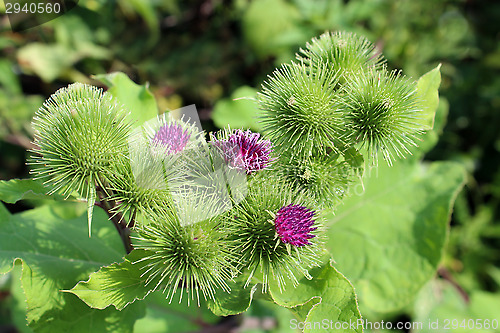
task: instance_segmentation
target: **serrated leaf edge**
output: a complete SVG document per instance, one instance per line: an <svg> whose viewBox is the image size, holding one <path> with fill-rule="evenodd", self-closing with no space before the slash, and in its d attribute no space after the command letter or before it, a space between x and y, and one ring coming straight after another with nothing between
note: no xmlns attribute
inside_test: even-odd
<svg viewBox="0 0 500 333"><path fill-rule="evenodd" d="M68 198L61 197L63 196L59 197L58 196L53 194L48 194L49 190L47 187L47 193L41 194L42 193L37 193L35 192L31 189L22 193L22 194L18 196L15 201L8 201L0 200L1 201L6 203L13 204L17 203L19 201L26 200L26 195L30 193L30 192L39 197L41 197L39 199L43 200L66 201L80 201L70 195ZM34 179L26 178L11 178L13 179L5 180L0 180L0 183L9 183L15 181L24 181L28 180L35 181Z"/></svg>
<svg viewBox="0 0 500 333"><path fill-rule="evenodd" d="M420 77L417 81L417 94L421 96L426 94L429 89L428 89L424 92L421 93L418 89L418 83L419 85L421 79L427 75L430 74L435 71L439 74L440 82L437 88L437 92L438 98L439 100L439 88L441 85L442 79L440 70L443 63L439 63L435 68L429 71ZM432 123L426 126L425 126L424 130L431 130L434 128L435 118L436 112L434 111L432 119Z"/></svg>
<svg viewBox="0 0 500 333"><path fill-rule="evenodd" d="M250 290L250 296L248 304L245 308L244 310L237 312L232 312L226 315L237 315L246 312L251 305L253 300L254 295L257 290L258 286L258 284L254 284ZM210 305L209 304L211 303L208 303L207 306L210 311L215 315L218 316L222 316L219 314L214 312L214 311ZM247 288L242 288L245 289Z"/></svg>
<svg viewBox="0 0 500 333"><path fill-rule="evenodd" d="M99 270L94 272L90 274L88 280L84 281L84 280L77 282L73 288L69 290L59 290L62 292L74 294L76 296L86 304L92 308L103 310L107 308L112 305L114 306L116 310L121 311L129 305L133 303L137 300L144 300L150 293L155 290L150 290L143 296L145 297L139 298L135 297L132 301L128 302L122 307L120 307L113 303L108 304L108 305L103 307L93 306L86 301L72 290L80 284L89 283L92 278L94 274L98 274L105 268L110 267L114 265L119 265L129 261L130 264L134 264L132 262L125 258L124 257L124 261L120 262L114 262L110 265L102 266ZM138 285L133 283L131 286Z"/></svg>
<svg viewBox="0 0 500 333"><path fill-rule="evenodd" d="M4 272L0 272L0 276L1 275L7 274L13 270L18 260L21 264L21 275L20 279L21 285L21 289L22 289L25 301L24 304L25 315L24 315L26 323L26 327L27 325L29 328L28 316L27 318L28 311L28 307L26 295L26 291L25 291L23 282L22 278L24 273L25 267L29 267L29 266L26 262L26 261L19 257L17 257L13 259L11 268Z"/></svg>
<svg viewBox="0 0 500 333"><path fill-rule="evenodd" d="M313 296L308 300L302 303L297 304L293 306L285 306L278 303L272 293L269 293L276 304L283 307L291 309L294 308L305 305L315 299L319 299L320 301L312 306L311 308L308 312L305 318L305 322L308 322L309 318L309 317L314 309L322 303L322 297L320 296ZM353 285L346 277L333 266L334 260L330 258L329 263L330 267L348 282L348 283L353 289L353 290L355 297L356 310L360 313L361 318L363 318L359 309L358 298ZM362 333L364 332L363 327L362 329Z"/></svg>

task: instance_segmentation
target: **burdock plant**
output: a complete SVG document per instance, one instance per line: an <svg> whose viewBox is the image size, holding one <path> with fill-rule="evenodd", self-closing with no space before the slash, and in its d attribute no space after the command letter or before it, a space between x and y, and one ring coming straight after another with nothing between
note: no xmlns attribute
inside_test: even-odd
<svg viewBox="0 0 500 333"><path fill-rule="evenodd" d="M74 190L80 195L85 197L89 204L89 235L91 222L93 206L97 199L96 188L100 189L105 188L108 180L113 177L113 169L127 154L127 140L131 127L127 119L127 111L109 94L92 86L76 83L66 88L60 89L48 99L35 115L33 122L33 127L35 131L35 144L39 149L35 151L33 162L35 166L33 170L37 177L44 179L45 183L53 186L52 192L61 191L67 198Z"/></svg>
<svg viewBox="0 0 500 333"><path fill-rule="evenodd" d="M210 134L210 141L206 143L204 134L187 118L174 118L171 113L163 114L141 126L127 120L127 110L109 94L89 85L75 84L58 91L48 99L33 121L38 149L33 151L36 175L66 195L75 194L104 209L119 230L129 255L123 265L130 263L129 274L146 291L162 290L170 302L176 294L181 301L184 294L199 305L202 298L210 302L219 310L225 307L224 299L247 288L254 290L259 283L264 294L276 285L280 292L295 287L304 279L312 279L311 272L323 265L326 256L324 215L333 211L349 193L349 188L361 177L364 163L376 164L379 152L389 162L409 154L422 130L422 108L415 82L396 71L389 72L379 51L364 38L348 33L327 33L309 42L295 60L276 69L264 82L257 98L264 130L260 134L244 129L226 129Z"/></svg>

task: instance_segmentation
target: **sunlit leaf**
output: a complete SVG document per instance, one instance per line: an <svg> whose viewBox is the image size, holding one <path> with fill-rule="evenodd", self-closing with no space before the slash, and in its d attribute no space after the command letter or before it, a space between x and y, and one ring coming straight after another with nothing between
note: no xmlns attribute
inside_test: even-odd
<svg viewBox="0 0 500 333"><path fill-rule="evenodd" d="M229 126L232 128L236 128L251 129L255 131L260 131L262 127L258 120L259 111L256 103L254 99L256 95L256 90L252 87L242 86L233 92L230 98L219 100L214 107L212 115L212 119L217 127L222 128Z"/></svg>
<svg viewBox="0 0 500 333"><path fill-rule="evenodd" d="M401 162L392 167L380 163L379 168L367 170L368 177L364 180L364 185L353 186L351 195L335 212L330 221L328 247L336 263L336 267L353 283L363 305L380 312L398 310L411 301L419 290L435 273L441 258L448 232L448 224L454 200L463 185L465 177L463 168L457 164L449 162L436 162L429 165Z"/></svg>
<svg viewBox="0 0 500 333"><path fill-rule="evenodd" d="M434 124L435 113L438 107L439 102L439 98L438 89L440 85L441 81L441 76L440 69L441 65L439 65L435 68L424 75L418 80L417 87L418 95L421 100L421 106L423 110L422 114L419 118L419 122L421 122L424 127L424 129L429 130L433 128Z"/></svg>
<svg viewBox="0 0 500 333"><path fill-rule="evenodd" d="M64 200L64 196L55 194L53 195L47 195L47 192L51 189L46 187L39 181L31 179L13 179L6 181L0 181L0 200L9 203L14 203L20 200L33 199Z"/></svg>
<svg viewBox="0 0 500 333"><path fill-rule="evenodd" d="M133 122L134 126L138 126L158 115L158 108L155 98L149 89L147 85L139 85L135 83L125 74L121 72L97 75L94 77L99 80L109 87L108 91L122 103L130 113L130 120Z"/></svg>
<svg viewBox="0 0 500 333"><path fill-rule="evenodd" d="M104 310L92 309L75 296L61 291L70 288L100 267L122 260L123 248L118 235L102 210L97 210L94 215L94 222L99 228L99 232L90 239L87 234L86 215L72 220L65 220L58 217L46 206L11 216L0 205L0 273L5 273L11 270L15 260L21 260L23 269L21 281L27 302L27 323L36 332L131 332L136 319L144 315L144 304L135 304L120 312L112 308Z"/></svg>
<svg viewBox="0 0 500 333"><path fill-rule="evenodd" d="M275 284L271 286L270 290L272 297L277 304L291 309L305 326L304 332L318 332L318 327L313 323L320 323L323 325L320 329L325 332L362 332L362 327L358 326L354 329L346 324L342 328L342 323L357 323L362 318L358 308L356 296L353 286L347 279L332 266L332 261L319 268L315 268L310 272L312 279L303 278L299 281L299 285L295 288L289 284L282 292Z"/></svg>

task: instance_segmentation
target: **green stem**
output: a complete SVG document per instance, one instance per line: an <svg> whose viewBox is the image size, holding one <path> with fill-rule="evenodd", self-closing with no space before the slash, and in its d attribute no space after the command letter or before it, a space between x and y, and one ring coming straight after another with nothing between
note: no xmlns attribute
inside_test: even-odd
<svg viewBox="0 0 500 333"><path fill-rule="evenodd" d="M101 207L105 211L117 230L124 245L127 255L133 250L133 248L130 236L130 229L126 220L122 213L113 213L113 208L115 208L116 204L113 200L107 200L106 195L100 186L96 186L96 192L98 196L100 201L95 203L95 205ZM133 219L130 223L131 226L133 226Z"/></svg>

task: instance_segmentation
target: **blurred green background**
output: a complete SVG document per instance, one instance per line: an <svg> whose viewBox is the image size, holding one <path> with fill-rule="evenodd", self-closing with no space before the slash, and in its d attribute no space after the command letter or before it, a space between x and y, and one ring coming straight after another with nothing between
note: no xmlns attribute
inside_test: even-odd
<svg viewBox="0 0 500 333"><path fill-rule="evenodd" d="M447 112L447 120L438 144L424 157L429 160L453 160L462 163L468 171L468 181L465 190L458 197L452 217L449 244L438 276L404 312L391 314L366 314L374 318L397 321L410 321L429 317L444 318L451 313L459 313L468 318L483 318L484 312L500 314L500 123L500 1L472 0L352 0L186 0L80 0L78 6L61 17L37 27L20 32L13 32L4 13L0 19L0 180L29 177L25 161L32 136L30 119L45 99L59 88L76 81L102 86L92 75L122 71L140 85L148 81L162 111L196 103L205 131L214 130L230 122L233 126L260 129L252 116L255 110L250 101L234 102L235 97L251 97L276 66L294 58L294 53L311 38L327 30L347 30L366 36L383 52L391 69L402 69L406 75L417 78L441 63L443 79L440 91L442 102ZM269 323L269 311L279 311L258 303L249 311L248 318L261 318L243 332L280 331L279 321ZM5 282L0 281L0 332L17 332L13 325L10 296ZM9 207L14 212L25 209L21 204ZM4 5L0 1L0 12L5 13Z"/></svg>

